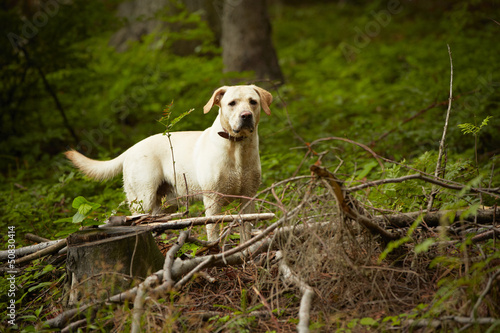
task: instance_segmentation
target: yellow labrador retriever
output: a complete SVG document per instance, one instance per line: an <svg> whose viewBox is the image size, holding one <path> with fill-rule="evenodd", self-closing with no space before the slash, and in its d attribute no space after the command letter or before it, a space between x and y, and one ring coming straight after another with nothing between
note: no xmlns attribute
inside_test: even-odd
<svg viewBox="0 0 500 333"><path fill-rule="evenodd" d="M221 195L248 197L253 197L257 192L261 178L261 169L259 153L259 140L257 131L261 107L267 115L271 114L269 107L272 101L272 96L268 91L253 85L225 87L217 89L203 109L206 115L214 105L219 106L219 113L212 126L203 131L172 132L170 138L173 149L171 150L168 138L162 134L153 135L139 142L114 159L107 161L98 161L90 159L74 150L68 151L64 154L86 175L97 180L109 179L122 172L125 192L131 211L136 212L142 210L156 214L162 211L162 198L172 199L178 196L190 195L197 194L198 198L203 200L207 216L218 214L231 197L221 200ZM213 225L207 225L208 240L213 241L219 237ZM248 239L248 231L241 227L242 239ZM243 213L253 213L253 205L249 205ZM248 199L240 199L244 206Z"/></svg>

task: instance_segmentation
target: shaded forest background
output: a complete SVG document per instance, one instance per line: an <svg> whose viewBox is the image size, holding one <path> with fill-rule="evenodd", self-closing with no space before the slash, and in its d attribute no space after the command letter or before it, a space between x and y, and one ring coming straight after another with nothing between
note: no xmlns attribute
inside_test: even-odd
<svg viewBox="0 0 500 333"><path fill-rule="evenodd" d="M410 1L268 1L267 10L280 71L268 79L252 71L236 72L225 70L221 40L222 1L181 2L171 1L154 11L125 7L121 1L75 1L5 1L0 6L0 120L0 229L16 226L18 246L26 244L23 235L29 231L51 239L63 237L75 229L74 225L55 221L73 215L72 200L80 195L102 205L92 217L99 220L112 214L128 214L119 179L103 183L89 182L72 168L61 153L70 148L77 148L92 158L105 159L114 157L145 137L166 130L159 121L168 105L174 116L194 108L193 112L175 125L175 130L202 130L212 123L216 115L203 115L202 107L217 87L231 82L252 83L268 88L274 97L271 117L262 117L259 128L264 187L291 176L309 174L309 167L319 156L307 152L309 143L321 138L342 137L364 144L380 155L429 173L434 172L450 91L450 62L447 45L451 48L453 60L453 98L446 144L446 178L472 186L499 186L498 155L500 151L500 43L500 2L475 0L454 2ZM353 183L379 179L383 174L369 154L345 142L327 141L315 145L315 152L325 152L322 163ZM425 209L430 188L411 183L392 187L390 195L370 194L370 204L401 212ZM478 205L495 206L499 199L443 195L437 197L435 208L449 209ZM478 127L490 116L489 120L475 135L464 134L458 125L468 123ZM402 176L405 172L393 166L389 176Z"/></svg>

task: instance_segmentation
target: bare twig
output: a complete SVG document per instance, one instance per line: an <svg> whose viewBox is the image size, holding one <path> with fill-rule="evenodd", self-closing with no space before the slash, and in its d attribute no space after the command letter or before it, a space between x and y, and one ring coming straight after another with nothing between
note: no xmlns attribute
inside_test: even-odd
<svg viewBox="0 0 500 333"><path fill-rule="evenodd" d="M46 255L59 251L61 249L66 246L66 239L62 239L64 240L60 240L53 244L39 251L23 257L18 260L16 260L16 264L20 264L34 260Z"/></svg>
<svg viewBox="0 0 500 333"><path fill-rule="evenodd" d="M144 311L144 304L146 292L151 288L157 284L159 280L156 275L151 275L143 282L138 286L136 295L134 301L134 306L132 318L131 333L141 333L141 318Z"/></svg>
<svg viewBox="0 0 500 333"><path fill-rule="evenodd" d="M239 252L234 253L227 251L224 257L226 263L222 259L222 254L199 257L187 260L176 259L172 268L172 279L175 280L187 273L184 278L178 281L173 287L177 289L180 288L199 270L208 266L224 266L229 264L234 265L243 263L245 259L250 259L261 253L268 251L272 244L276 244L278 239L286 235L291 232L298 234L302 233L306 227L301 225L290 227L281 227L272 238L269 234L282 225L287 220L299 212L302 207L298 207L267 228L265 232L267 237L261 237L256 241L257 236L248 241L246 246L240 248ZM107 302L120 303L126 301L134 301L136 297L139 287L138 286L115 295L106 300L83 305L77 308L68 310L60 314L56 317L47 321L45 325L55 328L62 328L72 319L81 313L96 306L101 306ZM162 280L165 272L161 270L156 272L148 278ZM149 292L149 295L154 295L159 292L158 287ZM317 224L324 226L331 225L331 222L323 222Z"/></svg>
<svg viewBox="0 0 500 333"><path fill-rule="evenodd" d="M47 248L56 244L57 244L63 240L53 240L55 241L50 241L33 245L28 246L15 249L14 252L16 258L19 258ZM8 250L3 250L5 251L0 251L0 261L4 261L8 259L9 254Z"/></svg>
<svg viewBox="0 0 500 333"><path fill-rule="evenodd" d="M452 99L453 77L453 67L451 50L449 45L447 45L448 49L448 52L450 60L450 87L449 92L448 107L446 115L445 123L442 136L439 147L439 151L437 161L437 163L434 175L436 177L438 177L442 170L441 169L442 160L445 150L445 144L447 131L451 109ZM428 201L427 210L430 211L433 205L434 199L437 193L437 189L433 188Z"/></svg>
<svg viewBox="0 0 500 333"><path fill-rule="evenodd" d="M377 161L383 172L385 172L385 168L379 157L379 155L375 153L372 149L367 146L363 144L346 138L338 137L326 137L328 138L324 138L318 139L310 143L310 147L320 142L325 141L334 140L338 140L350 143L358 146L362 148L372 155Z"/></svg>
<svg viewBox="0 0 500 333"><path fill-rule="evenodd" d="M46 242L50 242L51 240L31 233L26 233L25 236L26 239L32 241L39 243Z"/></svg>
<svg viewBox="0 0 500 333"><path fill-rule="evenodd" d="M478 299L473 308L471 312L470 317L472 319L478 319L477 315L477 311L483 300L490 291L493 286L493 283L497 278L500 274L500 269L499 269L492 274L488 280L487 284L485 288L478 298Z"/></svg>
<svg viewBox="0 0 500 333"><path fill-rule="evenodd" d="M469 187L465 185L457 185L449 183L447 180L438 177L434 178L426 176L422 174L418 173L390 179L385 179L374 181L370 181L363 184L343 189L347 192L352 192L375 186L391 183L400 183L408 180L417 179L437 185L446 188L456 190L462 190ZM469 188L470 192L478 193L480 192L488 194L495 196L494 192L495 193L500 192L500 188L483 189L475 188Z"/></svg>
<svg viewBox="0 0 500 333"><path fill-rule="evenodd" d="M78 331L78 328L86 326L88 324L88 320L89 319L85 318L72 323L64 328L65 329L61 330L61 333L65 333L74 332Z"/></svg>
<svg viewBox="0 0 500 333"><path fill-rule="evenodd" d="M247 221L264 220L268 220L273 218L276 216L272 213L262 213L260 214L252 214L230 215L217 215L202 217L189 218L166 222L154 222L143 224L150 228L154 231L159 232L165 230L171 230L189 228L187 227L196 226L216 223L227 222L231 222L235 220L240 219L245 222Z"/></svg>
<svg viewBox="0 0 500 333"><path fill-rule="evenodd" d="M195 274L201 270L202 269L206 267L213 261L214 257L210 256L206 260L202 262L187 274L173 286L175 289L179 289L187 283L193 276Z"/></svg>
<svg viewBox="0 0 500 333"><path fill-rule="evenodd" d="M494 324L500 322L500 320L496 318L482 317L484 318L474 318L459 316L444 316L437 319L410 319L405 322L411 326L439 328L445 322L452 321L461 324L470 324L489 325Z"/></svg>
<svg viewBox="0 0 500 333"><path fill-rule="evenodd" d="M163 270L163 284L165 289L169 289L173 286L174 282L172 278L171 270L176 254L179 250L184 244L186 239L189 235L189 231L184 231L180 233L177 241L169 250L166 255Z"/></svg>
<svg viewBox="0 0 500 333"><path fill-rule="evenodd" d="M456 185L456 189L463 189L464 185L460 183L450 180L437 177L433 175L417 169L402 163L392 160L382 156L378 155L379 158L389 163L395 164L404 168L411 170L428 177L432 179L436 179L444 183ZM486 189L480 188L472 188L471 190L472 192L483 193L487 194L496 198L500 198L499 193L500 195L500 186L495 188L490 188Z"/></svg>
<svg viewBox="0 0 500 333"><path fill-rule="evenodd" d="M496 212L500 210L488 209L487 210L479 209L476 213L465 215L468 209L460 209L458 210L445 210L429 212L425 211L421 211L404 213L386 215L376 216L372 218L374 222L380 224L384 222L394 227L403 228L409 227L415 220L421 216L423 221L425 221L426 225L430 227L439 226L442 219L447 218L450 222L457 221L467 221L472 222L476 221L480 223L492 223Z"/></svg>
<svg viewBox="0 0 500 333"><path fill-rule="evenodd" d="M281 251L277 251L276 256L280 260L279 265L279 269L283 276L283 279L297 286L300 290L302 294L299 311L299 323L297 326L297 331L300 333L305 333L309 332L309 324L311 303L315 293L312 287L311 287L291 270L289 266L286 264Z"/></svg>

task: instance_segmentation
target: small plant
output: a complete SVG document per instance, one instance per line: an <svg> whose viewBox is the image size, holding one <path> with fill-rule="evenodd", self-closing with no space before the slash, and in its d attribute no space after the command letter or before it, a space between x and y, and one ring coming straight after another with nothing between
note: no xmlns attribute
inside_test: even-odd
<svg viewBox="0 0 500 333"><path fill-rule="evenodd" d="M103 224L98 222L93 219L89 219L89 216L98 209L101 205L97 203L90 202L82 196L79 196L73 200L72 207L78 210L73 217L69 217L57 220L56 223L63 222L71 222L76 225L77 224L81 224L81 226L86 226L90 225ZM73 232L79 229L77 225L69 232Z"/></svg>
<svg viewBox="0 0 500 333"><path fill-rule="evenodd" d="M462 131L463 134L470 134L474 135L477 140L477 136L483 127L487 126L489 121L492 117L493 116L487 116L482 122L480 126L477 126L473 124L469 123L459 124L458 126Z"/></svg>
<svg viewBox="0 0 500 333"><path fill-rule="evenodd" d="M477 149L478 137L480 132L484 127L488 125L488 123L492 117L493 116L487 116L481 123L479 126L475 125L471 123L467 123L459 124L458 126L461 130L464 135L468 134L472 134L474 137L474 148L475 154L476 168L478 165L478 160Z"/></svg>
<svg viewBox="0 0 500 333"><path fill-rule="evenodd" d="M167 137L169 141L172 158L173 164L174 188L177 188L177 180L175 164L174 151L171 140L171 132L173 128L178 122L191 113L195 109L191 109L183 113L177 117L171 120L170 119L172 112L171 110L173 105L173 101L168 105L166 106L163 112L163 117L158 121L166 127L164 133Z"/></svg>
<svg viewBox="0 0 500 333"><path fill-rule="evenodd" d="M165 126L166 128L164 132L164 135L170 136L170 133L175 125L185 117L195 110L191 109L183 113L177 117L171 120L170 119L172 112L171 110L173 106L173 100L169 105L165 106L165 109L163 110L163 114L162 118L160 118L159 122Z"/></svg>

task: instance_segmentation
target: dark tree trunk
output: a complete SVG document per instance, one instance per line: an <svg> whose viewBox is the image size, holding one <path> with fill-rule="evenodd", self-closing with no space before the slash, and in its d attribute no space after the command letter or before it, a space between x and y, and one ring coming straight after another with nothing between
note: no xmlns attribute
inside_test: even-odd
<svg viewBox="0 0 500 333"><path fill-rule="evenodd" d="M223 9L221 46L223 50L223 59L225 72L231 72L254 71L257 80L268 80L283 82L283 76L278 63L277 55L274 48L271 36L271 25L267 12L265 0L225 0Z"/></svg>

